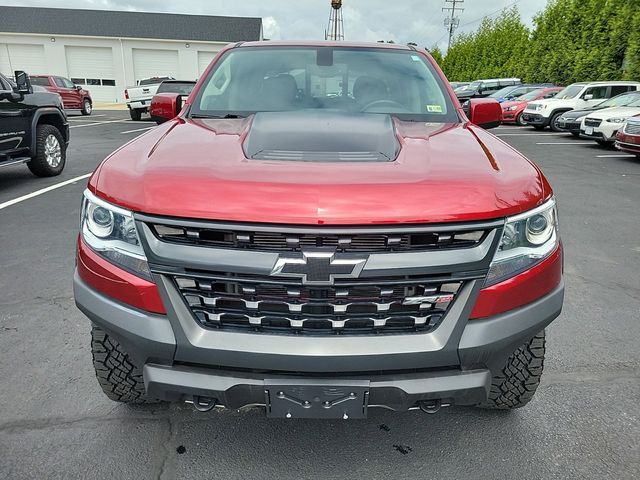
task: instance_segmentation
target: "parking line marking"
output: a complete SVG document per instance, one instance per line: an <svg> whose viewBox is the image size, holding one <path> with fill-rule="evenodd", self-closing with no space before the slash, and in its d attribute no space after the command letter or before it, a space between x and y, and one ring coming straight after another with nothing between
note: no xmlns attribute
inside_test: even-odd
<svg viewBox="0 0 640 480"><path fill-rule="evenodd" d="M104 117L107 115L105 114L100 114L96 115L91 115L91 118L85 117L86 116L80 117L68 117L68 120L72 121L75 120L82 120L86 121L96 117Z"/></svg>
<svg viewBox="0 0 640 480"><path fill-rule="evenodd" d="M635 157L634 155L620 154L608 154L606 155L598 155L597 158L631 158Z"/></svg>
<svg viewBox="0 0 640 480"><path fill-rule="evenodd" d="M93 174L88 172L88 174L82 175L50 186L22 196L5 202L0 204L0 210L43 194L48 192L65 186L79 181L87 178Z"/></svg>
<svg viewBox="0 0 640 480"><path fill-rule="evenodd" d="M582 146L586 145L584 143L576 142L539 142L535 144L538 145L575 145Z"/></svg>
<svg viewBox="0 0 640 480"><path fill-rule="evenodd" d="M120 132L121 134L125 134L130 133L143 131L148 130L155 128L155 126L151 126L149 127L148 127L136 129Z"/></svg>
<svg viewBox="0 0 640 480"><path fill-rule="evenodd" d="M129 121L127 120L120 119L118 120L114 120L97 122L93 123L83 124L74 125L69 127L70 128L80 128L84 127L93 126L111 123L123 123Z"/></svg>

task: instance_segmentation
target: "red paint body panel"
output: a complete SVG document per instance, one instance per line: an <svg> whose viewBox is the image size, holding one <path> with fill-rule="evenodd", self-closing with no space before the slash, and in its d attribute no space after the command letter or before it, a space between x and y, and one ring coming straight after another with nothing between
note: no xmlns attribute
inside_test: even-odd
<svg viewBox="0 0 640 480"><path fill-rule="evenodd" d="M78 109L82 108L84 99L88 98L92 103L92 99L89 91L84 89L67 88L58 86L55 81L55 76L51 75L34 75L30 78L46 78L48 81L48 85L42 85L46 90L50 92L59 94L63 100L63 104L66 109Z"/></svg>
<svg viewBox="0 0 640 480"><path fill-rule="evenodd" d="M169 120L177 116L182 105L180 98L182 95L175 93L159 93L153 96L150 106L150 117L155 118Z"/></svg>
<svg viewBox="0 0 640 480"><path fill-rule="evenodd" d="M528 304L549 293L559 286L562 281L563 269L563 257L562 244L547 258L532 268L503 282L481 290L470 318L475 319L490 317Z"/></svg>
<svg viewBox="0 0 640 480"><path fill-rule="evenodd" d="M107 296L131 306L153 313L167 314L161 299L156 285L119 268L106 260L93 251L80 237L77 244L77 268L80 278L90 286Z"/></svg>
<svg viewBox="0 0 640 480"><path fill-rule="evenodd" d="M552 194L548 184L537 168L518 153L496 138L479 128L468 125L395 122L402 148L396 162L356 163L324 163L246 160L242 144L252 119L210 120L186 120L180 118L166 123L129 143L106 160L90 180L90 190L104 199L134 211L161 215L218 220L272 223L358 225L396 223L431 223L489 219L516 214L540 204Z"/></svg>

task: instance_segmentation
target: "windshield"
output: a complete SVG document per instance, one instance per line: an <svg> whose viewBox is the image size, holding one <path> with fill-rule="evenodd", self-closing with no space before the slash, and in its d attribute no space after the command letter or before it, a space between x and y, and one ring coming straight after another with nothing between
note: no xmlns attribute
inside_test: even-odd
<svg viewBox="0 0 640 480"><path fill-rule="evenodd" d="M509 86L501 89L497 91L490 95L489 94L489 98L495 98L497 99L502 98L506 95L520 87L516 86Z"/></svg>
<svg viewBox="0 0 640 480"><path fill-rule="evenodd" d="M157 93L167 93L165 92L174 93L178 93L184 95L189 95L195 86L195 82L163 82L158 88Z"/></svg>
<svg viewBox="0 0 640 480"><path fill-rule="evenodd" d="M584 85L570 85L564 89L559 92L553 99L572 99L576 97L580 93L584 87Z"/></svg>
<svg viewBox="0 0 640 480"><path fill-rule="evenodd" d="M458 116L443 83L426 59L414 51L368 48L314 47L248 47L229 50L203 81L189 113L193 116L212 116L216 117L243 116L258 112L317 110L390 114L402 119L432 122L459 122Z"/></svg>
<svg viewBox="0 0 640 480"><path fill-rule="evenodd" d="M635 95L635 100L627 104L620 106L635 107L640 107L640 96Z"/></svg>
<svg viewBox="0 0 640 480"><path fill-rule="evenodd" d="M30 81L32 85L49 86L49 81L48 77L30 77Z"/></svg>
<svg viewBox="0 0 640 480"><path fill-rule="evenodd" d="M529 101L537 99L539 96L543 91L543 89L537 89L523 95L517 98L518 101Z"/></svg>
<svg viewBox="0 0 640 480"><path fill-rule="evenodd" d="M633 104L640 98L640 94L636 93L625 93L612 98L608 99L601 103L596 106L599 108L604 108L626 106L637 106Z"/></svg>

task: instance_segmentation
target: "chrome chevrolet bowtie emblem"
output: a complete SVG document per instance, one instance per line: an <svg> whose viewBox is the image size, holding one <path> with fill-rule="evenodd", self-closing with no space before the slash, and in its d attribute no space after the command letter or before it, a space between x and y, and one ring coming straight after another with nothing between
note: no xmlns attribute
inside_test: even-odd
<svg viewBox="0 0 640 480"><path fill-rule="evenodd" d="M288 257L280 256L272 270L271 275L283 276L301 278L303 284L312 285L332 285L337 278L357 278L362 270L367 260L366 258L336 258L335 252L302 252L302 257Z"/></svg>

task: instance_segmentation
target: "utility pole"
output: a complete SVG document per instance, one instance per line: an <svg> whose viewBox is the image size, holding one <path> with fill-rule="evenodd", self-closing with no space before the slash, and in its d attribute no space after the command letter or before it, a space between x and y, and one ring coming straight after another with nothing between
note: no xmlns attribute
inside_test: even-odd
<svg viewBox="0 0 640 480"><path fill-rule="evenodd" d="M465 8L461 8L457 6L463 4L465 0L445 0L445 4L449 6L447 6L442 8L442 11L450 12L450 16L447 17L444 22L445 27L448 29L449 33L448 45L447 52L451 46L455 29L459 26L459 17L455 16L457 12L463 12Z"/></svg>

